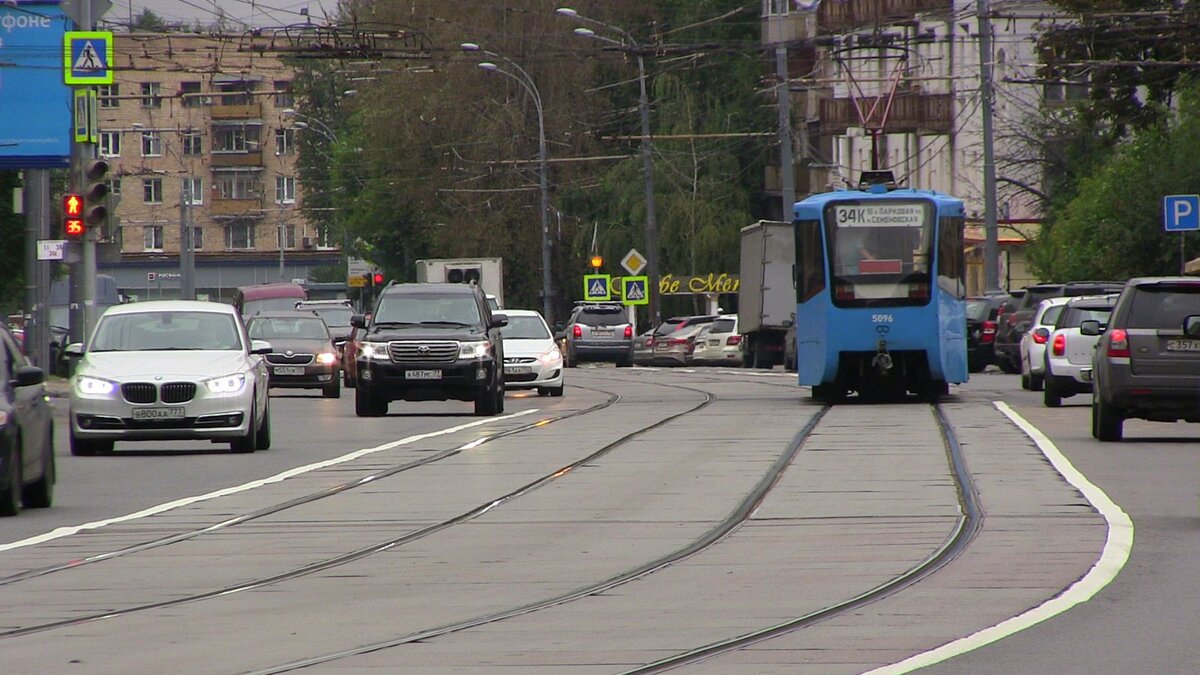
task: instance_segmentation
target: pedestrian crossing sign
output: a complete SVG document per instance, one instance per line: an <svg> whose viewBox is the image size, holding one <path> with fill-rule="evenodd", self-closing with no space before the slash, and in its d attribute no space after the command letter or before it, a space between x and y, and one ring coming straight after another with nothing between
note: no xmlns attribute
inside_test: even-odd
<svg viewBox="0 0 1200 675"><path fill-rule="evenodd" d="M585 301L606 301L610 300L610 275L604 274L594 274L590 275L584 275L584 297Z"/></svg>
<svg viewBox="0 0 1200 675"><path fill-rule="evenodd" d="M112 84L114 80L113 65L114 42L112 32L102 31L69 31L64 33L64 82L70 85L89 85Z"/></svg>
<svg viewBox="0 0 1200 675"><path fill-rule="evenodd" d="M628 276L622 278L623 304L628 305L649 305L648 276Z"/></svg>

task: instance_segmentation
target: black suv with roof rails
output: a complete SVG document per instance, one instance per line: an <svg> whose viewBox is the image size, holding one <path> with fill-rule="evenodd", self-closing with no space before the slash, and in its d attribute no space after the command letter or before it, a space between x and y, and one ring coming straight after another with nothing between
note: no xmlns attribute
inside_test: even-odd
<svg viewBox="0 0 1200 675"><path fill-rule="evenodd" d="M1004 313L996 334L994 348L995 363L1006 373L1021 373L1021 362L1020 345L1022 337L1028 330L1040 303L1044 300L1057 297L1071 297L1120 293L1124 286L1124 282L1108 281L1074 281L1063 283L1048 283L1025 286L1025 293L1015 311Z"/></svg>
<svg viewBox="0 0 1200 675"><path fill-rule="evenodd" d="M357 382L355 393L355 411L360 418L386 415L389 401L453 400L474 401L476 415L489 416L501 413L504 409L503 346L500 328L507 325L507 316L497 313L493 314L482 290L476 285L440 283L392 284L382 291L369 321L362 315L354 315L351 324L361 330L356 358Z"/></svg>

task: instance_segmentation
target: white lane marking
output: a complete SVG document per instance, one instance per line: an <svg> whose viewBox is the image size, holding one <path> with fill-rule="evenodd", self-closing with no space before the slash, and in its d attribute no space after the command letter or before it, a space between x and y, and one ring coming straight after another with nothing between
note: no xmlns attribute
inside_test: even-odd
<svg viewBox="0 0 1200 675"><path fill-rule="evenodd" d="M47 542L82 532L150 516L181 507L273 484L312 471L351 461L370 454L376 453L423 440L458 432L492 422L507 420L535 413L539 409L531 409L504 416L488 418L436 431L411 436L370 448L361 449L339 457L294 468L266 478L196 496L188 497L151 507L134 513L72 526L59 527L47 533L0 545L0 552ZM460 449L475 447L470 443Z"/></svg>
<svg viewBox="0 0 1200 675"><path fill-rule="evenodd" d="M1126 564L1132 548L1134 536L1133 524L1129 516L1098 487L1077 470L1048 437L1004 403L996 400L993 405L1031 438L1060 474L1084 496L1104 517L1108 526L1108 533L1101 555L1085 575L1057 596L1021 614L990 627L894 664L869 671L873 674L905 673L940 662L974 650L1031 627L1089 600L1112 581Z"/></svg>

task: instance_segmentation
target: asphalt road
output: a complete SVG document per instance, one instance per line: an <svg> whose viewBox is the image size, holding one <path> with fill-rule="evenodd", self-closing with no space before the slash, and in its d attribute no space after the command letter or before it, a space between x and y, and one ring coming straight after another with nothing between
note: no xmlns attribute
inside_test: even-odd
<svg viewBox="0 0 1200 675"><path fill-rule="evenodd" d="M206 443L120 444L114 456L75 458L66 453L63 404L57 414L59 483L55 507L0 521L0 576L109 551L164 531L193 529L461 446L472 451L245 526L42 578L0 585L0 649L8 672L150 672L246 672L520 604L665 554L723 517L817 410L787 376L725 369L653 371L579 368L562 400L510 393L504 420L479 420L466 403L395 403L386 419L355 418L352 395L336 400L290 393L273 398L273 449L244 456ZM929 669L934 672L1063 673L1196 672L1200 663L1200 594L1194 582L1200 544L1200 426L1127 422L1125 443L1100 445L1089 437L1089 409L1078 396L1056 411L1042 407L1040 394L1020 391L1017 377L986 372L955 391L945 408L962 439L987 517L970 554L915 587L856 615L683 669L695 672L860 672L891 663L1004 621L1054 597L1088 572L1104 545L1104 520L1052 468L1034 445L992 403L1001 400L1047 435L1078 470L1128 513L1134 524L1134 550L1114 580L1083 605ZM315 668L485 672L618 672L860 592L917 560L947 535L957 511L942 457L922 451L936 444L890 409L842 405L827 416L838 451L802 455L749 522L719 546L625 588L413 645L347 658ZM211 600L10 638L3 631L77 615L93 607L116 608L209 591L385 539L389 531L439 522L575 461L640 427L645 435L557 476L550 486L387 556L371 556L349 569ZM386 449L281 481L10 551L4 545L66 527L112 519L366 449ZM517 430L541 419L547 427L471 446L491 432Z"/></svg>

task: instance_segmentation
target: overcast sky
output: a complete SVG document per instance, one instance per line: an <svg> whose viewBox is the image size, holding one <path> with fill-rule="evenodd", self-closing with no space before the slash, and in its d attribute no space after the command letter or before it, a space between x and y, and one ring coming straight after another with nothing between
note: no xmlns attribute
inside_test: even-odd
<svg viewBox="0 0 1200 675"><path fill-rule="evenodd" d="M215 20L219 10L223 10L228 20L227 24L232 30L247 26L264 27L281 26L305 22L300 10L307 9L315 22L322 22L326 12L332 14L337 4L336 0L111 0L112 8L102 17L106 20L127 25L131 14L136 17L145 7L169 22L199 20L207 23Z"/></svg>

